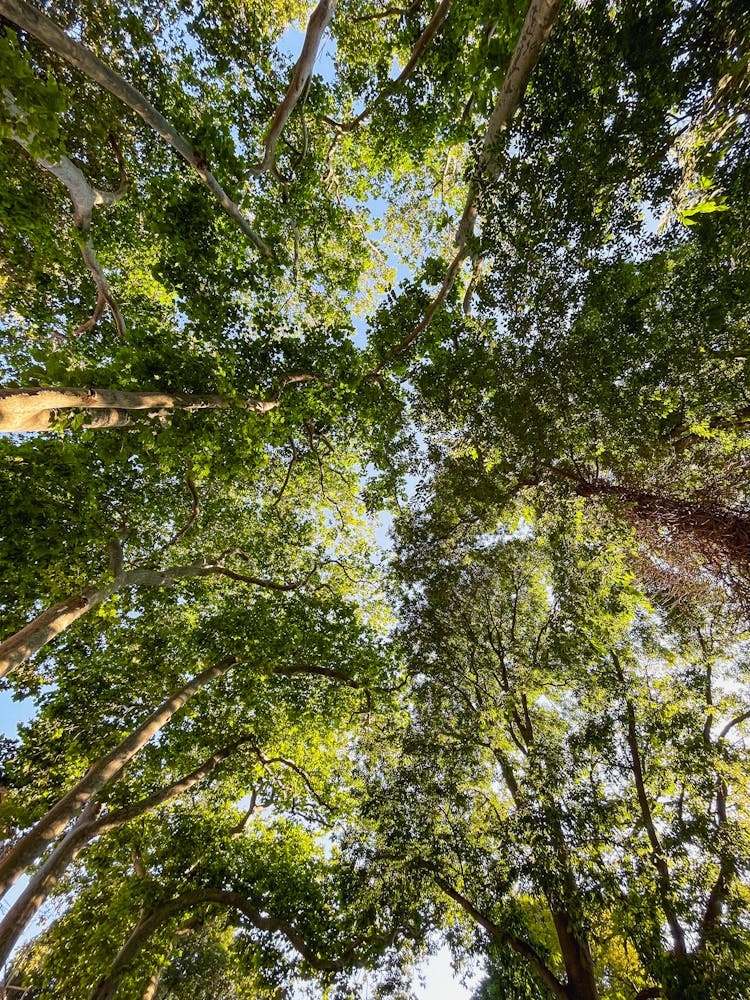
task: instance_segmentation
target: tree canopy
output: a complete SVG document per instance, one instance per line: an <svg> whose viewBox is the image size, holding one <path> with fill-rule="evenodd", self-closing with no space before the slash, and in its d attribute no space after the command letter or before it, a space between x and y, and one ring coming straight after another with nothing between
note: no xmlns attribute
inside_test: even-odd
<svg viewBox="0 0 750 1000"><path fill-rule="evenodd" d="M413 996L414 965L442 944L486 972L476 997L518 1000L728 1000L750 992L750 747L750 425L748 43L744 6L736 0L556 0L387 3L383 0L172 0L161 4L0 0L0 678L27 714L1 744L0 953L8 996L89 1000Z"/></svg>

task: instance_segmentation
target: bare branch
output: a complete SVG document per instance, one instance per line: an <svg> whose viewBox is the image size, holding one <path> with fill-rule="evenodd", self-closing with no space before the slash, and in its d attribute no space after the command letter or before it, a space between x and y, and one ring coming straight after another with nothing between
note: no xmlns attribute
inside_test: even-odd
<svg viewBox="0 0 750 1000"><path fill-rule="evenodd" d="M294 67L290 83L286 95L277 108L263 140L264 150L262 161L252 171L257 175L268 171L275 173L276 148L285 126L296 105L305 99L312 77L314 67L322 37L335 11L337 0L319 0L318 4L310 17L300 57Z"/></svg>

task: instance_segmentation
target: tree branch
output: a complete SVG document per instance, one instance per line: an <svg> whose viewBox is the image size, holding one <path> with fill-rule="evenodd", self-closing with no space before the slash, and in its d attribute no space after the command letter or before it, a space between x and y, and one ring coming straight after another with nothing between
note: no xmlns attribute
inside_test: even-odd
<svg viewBox="0 0 750 1000"><path fill-rule="evenodd" d="M626 739L630 752L632 768L641 817L651 848L651 856L656 873L660 900L673 938L675 953L681 956L687 955L685 937L674 907L670 874L664 850L655 827L646 789L643 767L638 744L635 713L632 701L625 693L626 720L627 728ZM624 674L616 652L611 651L611 657L624 689Z"/></svg>
<svg viewBox="0 0 750 1000"><path fill-rule="evenodd" d="M565 987L550 970L535 950L526 942L514 936L507 934L486 916L467 898L437 873L433 873L433 878L436 883L447 895L461 906L470 917L494 939L507 945L528 962L554 996L562 1000L569 1000L569 996Z"/></svg>
<svg viewBox="0 0 750 1000"><path fill-rule="evenodd" d="M24 0L0 0L0 14L36 38L83 74L98 84L131 109L175 150L197 173L204 186L211 192L224 211L238 224L243 232L265 257L273 257L272 251L255 232L236 204L232 201L191 144L141 93L84 46L70 38L55 22Z"/></svg>
<svg viewBox="0 0 750 1000"><path fill-rule="evenodd" d="M305 96L311 82L314 67L322 37L335 11L337 0L319 0L309 20L300 57L294 67L286 95L277 108L263 140L264 151L261 163L252 169L254 174L259 175L267 171L276 172L275 161L277 145L286 124L295 107Z"/></svg>
<svg viewBox="0 0 750 1000"><path fill-rule="evenodd" d="M381 363L375 374L379 374L384 366L412 345L415 341L430 325L436 313L448 297L463 262L469 255L469 242L474 233L478 213L477 204L480 182L495 181L499 176L499 166L495 155L499 138L508 127L524 95L533 71L551 31L562 4L562 0L531 0L502 88L486 130L479 158L456 236L457 253L449 266L438 294L428 308L422 320Z"/></svg>
<svg viewBox="0 0 750 1000"><path fill-rule="evenodd" d="M213 903L237 910L253 927L265 932L282 936L297 951L307 964L316 970L334 972L359 965L361 961L352 954L349 947L340 958L328 959L322 957L310 946L296 926L287 920L268 914L263 914L252 901L240 893L228 890L206 888L188 891L163 904L152 914L137 926L113 961L108 976L101 981L91 994L90 1000L113 1000L120 979L129 965L133 962L150 937L160 926L185 909L207 903ZM359 943L375 944L382 951L396 940L398 930L373 935L365 939L360 939Z"/></svg>
<svg viewBox="0 0 750 1000"><path fill-rule="evenodd" d="M429 44L447 16L453 0L440 0L430 20L413 47L408 60L398 77L388 83L357 117L347 122L338 122L325 116L324 121L341 132L350 132L356 129L375 109L386 97L395 92L400 85L409 77L418 64L425 50Z"/></svg>

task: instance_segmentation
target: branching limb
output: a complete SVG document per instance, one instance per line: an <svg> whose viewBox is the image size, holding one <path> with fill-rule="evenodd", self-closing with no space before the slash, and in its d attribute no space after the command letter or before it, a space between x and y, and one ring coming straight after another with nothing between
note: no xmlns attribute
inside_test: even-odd
<svg viewBox="0 0 750 1000"><path fill-rule="evenodd" d="M251 925L259 930L285 938L288 943L312 968L322 971L335 972L360 965L361 961L353 952L351 946L347 946L341 957L330 959L320 956L308 943L295 925L284 919L262 913L253 902L241 893L222 889L203 888L186 892L161 905L151 916L139 923L114 960L108 976L99 983L90 996L90 1000L112 1000L122 976L154 933L165 923L183 911L203 904L212 903L236 910ZM358 943L377 947L383 950L396 940L398 929L358 939Z"/></svg>
<svg viewBox="0 0 750 1000"><path fill-rule="evenodd" d="M304 101L311 82L314 67L322 37L335 11L337 0L319 0L318 4L310 17L300 57L294 67L290 83L286 95L276 110L263 140L264 149L262 161L252 170L257 175L267 172L276 173L275 163L277 146L289 117L299 102Z"/></svg>
<svg viewBox="0 0 750 1000"><path fill-rule="evenodd" d="M441 0L432 17L414 45L406 64L397 78L388 83L357 117L347 122L341 122L325 117L324 121L342 133L354 131L365 119L369 117L378 105L385 99L397 90L400 85L410 76L418 64L423 54L447 16L453 0Z"/></svg>
<svg viewBox="0 0 750 1000"><path fill-rule="evenodd" d="M0 0L0 14L36 38L84 75L98 84L131 109L175 150L197 173L204 186L211 192L222 208L240 227L243 232L265 257L273 257L272 251L256 233L235 203L229 197L202 158L189 142L141 93L84 46L70 38L55 22L24 0Z"/></svg>
<svg viewBox="0 0 750 1000"><path fill-rule="evenodd" d="M74 331L75 336L96 325L104 310L105 306L109 306L119 336L124 338L126 331L124 320L96 254L90 232L94 207L110 207L122 198L128 189L128 180L122 156L114 140L110 140L118 160L121 172L120 182L115 192L97 188L90 183L81 169L65 155L54 163L32 153L33 135L22 135L14 131L10 137L27 152L45 170L54 176L66 187L72 203L74 223L80 250L85 264L94 281L97 291L97 302L91 317ZM3 97L7 109L16 122L25 122L28 116L17 104L11 95L5 90Z"/></svg>
<svg viewBox="0 0 750 1000"><path fill-rule="evenodd" d="M554 996L560 1000L569 1000L568 991L546 965L537 952L526 942L514 936L507 934L484 914L464 895L457 890L439 874L433 872L433 878L436 884L494 939L504 943L527 961Z"/></svg>

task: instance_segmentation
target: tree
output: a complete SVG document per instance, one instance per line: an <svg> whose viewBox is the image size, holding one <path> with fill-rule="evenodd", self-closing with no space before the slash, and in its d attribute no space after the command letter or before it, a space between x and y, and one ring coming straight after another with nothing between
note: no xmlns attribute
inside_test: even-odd
<svg viewBox="0 0 750 1000"><path fill-rule="evenodd" d="M528 525L519 537L471 533L469 540L453 535L434 551L427 567L405 549L402 565L405 637L413 707L395 746L379 746L370 770L367 810L373 825L367 851L422 872L424 893L442 893L489 941L502 995L560 997L733 996L747 987L746 932L740 917L747 860L747 804L741 772L747 751L744 740L725 741L748 721L746 683L728 682L745 674L747 650L733 626L710 617L668 621L634 590L623 551L592 536L579 509L578 532L567 526L576 516Z"/></svg>
<svg viewBox="0 0 750 1000"><path fill-rule="evenodd" d="M724 764L745 709L706 728L706 706L678 686L662 696L667 717L690 705L683 738L701 727L718 827L667 835L658 776L673 747L652 717L646 667L671 655L652 635L663 609L646 612L636 575L658 604L665 589L681 598L666 628L681 672L696 648L682 611L703 625L748 604L746 320L746 61L741 7L733 0L511 4L348 0L135 4L0 1L0 340L0 560L1 664L9 691L35 699L36 714L5 750L6 874L37 864L0 929L6 950L50 893L60 901L60 919L25 952L20 973L35 992L166 997L183 970L212 977L229 996L278 991L312 970L343 997L357 992L346 971L358 961L378 968L378 990L405 994L403 975L414 949L462 910L485 922L499 989L593 997L629 977L641 991L697 990L717 981L713 961L743 947L736 911L744 865ZM456 793L454 824L479 876L502 847L498 893L430 865L430 830L443 843L441 782ZM426 509L398 522L399 576L412 588L390 607L380 591L388 569L369 531L374 517L401 509L419 466ZM442 736L404 751L423 781L411 804L396 792L368 800L361 787L413 781L393 761L401 726L435 727L456 709L454 773ZM527 643L517 647L504 609L499 633L515 652L507 678L483 675L496 658L481 615L521 592ZM602 756L606 732L618 749L617 766L607 757L593 803L583 801L577 767L584 751ZM399 688L412 634L434 672L429 683ZM613 830L646 860L634 869L599 846ZM474 812L476 784L503 820L488 834ZM701 884L681 868L685 850L705 860ZM396 858L372 852L393 828ZM574 763L556 788L548 776L566 760ZM622 833L626 799L639 829ZM473 655L477 676L450 673ZM387 738L383 767L367 748Z"/></svg>

